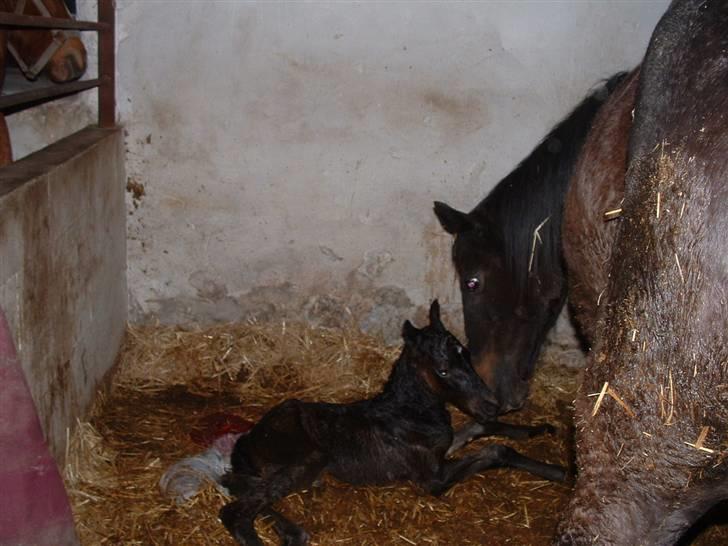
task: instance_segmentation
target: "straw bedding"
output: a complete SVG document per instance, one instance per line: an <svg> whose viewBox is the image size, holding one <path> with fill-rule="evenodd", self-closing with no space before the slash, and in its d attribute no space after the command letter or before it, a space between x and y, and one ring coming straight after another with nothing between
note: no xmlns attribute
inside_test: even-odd
<svg viewBox="0 0 728 546"><path fill-rule="evenodd" d="M375 394L385 379L399 350L356 332L305 327L301 325L249 323L217 326L203 329L153 326L129 328L116 373L109 391L98 396L88 421L80 423L69 437L65 476L82 544L164 545L173 544L234 544L216 517L226 498L211 486L180 507L158 493L158 480L168 465L205 449L191 441L191 433L199 432L207 415L226 411L254 421L279 400L291 397L308 400L349 401ZM548 544L569 491L568 486L547 482L518 470L493 470L460 483L440 499L421 494L408 484L385 487L354 487L326 478L322 486L292 494L277 505L283 513L306 528L314 545L389 545ZM537 374L528 406L511 421L532 424L548 421L559 428L558 434L516 443L505 441L528 455L567 466L572 457L570 443L571 402L576 388L575 371L555 365L557 352L549 351ZM271 527L259 518L258 529L266 544L278 544ZM715 527L695 543L728 539L728 531ZM471 450L493 439L477 441ZM455 413L456 424L465 418Z"/></svg>

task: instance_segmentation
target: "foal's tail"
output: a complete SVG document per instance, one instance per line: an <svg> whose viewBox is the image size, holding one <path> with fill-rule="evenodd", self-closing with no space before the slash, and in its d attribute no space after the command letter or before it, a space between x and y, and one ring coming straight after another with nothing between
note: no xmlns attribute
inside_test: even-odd
<svg viewBox="0 0 728 546"><path fill-rule="evenodd" d="M178 504L182 504L192 498L207 483L211 483L223 493L228 493L221 483L223 475L231 469L231 455L235 442L241 434L226 434L217 439L209 449L197 455L180 460L169 467L161 477L159 483L160 489L163 494L175 500Z"/></svg>

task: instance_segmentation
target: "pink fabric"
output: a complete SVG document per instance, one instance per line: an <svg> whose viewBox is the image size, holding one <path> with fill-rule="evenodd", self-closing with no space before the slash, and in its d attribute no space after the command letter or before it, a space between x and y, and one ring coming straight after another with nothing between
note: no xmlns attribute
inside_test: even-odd
<svg viewBox="0 0 728 546"><path fill-rule="evenodd" d="M62 546L78 544L68 498L56 464L49 451L43 436L36 410L23 374L4 313L0 310L0 546Z"/></svg>

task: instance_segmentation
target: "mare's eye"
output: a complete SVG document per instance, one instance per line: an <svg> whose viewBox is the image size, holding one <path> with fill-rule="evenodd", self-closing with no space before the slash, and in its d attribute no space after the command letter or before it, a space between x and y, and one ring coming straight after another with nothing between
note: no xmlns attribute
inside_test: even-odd
<svg viewBox="0 0 728 546"><path fill-rule="evenodd" d="M463 352L463 347L459 345L456 348L456 350L458 354L462 354Z"/></svg>
<svg viewBox="0 0 728 546"><path fill-rule="evenodd" d="M438 375L443 378L448 376L449 372L447 369L438 369L437 372Z"/></svg>
<svg viewBox="0 0 728 546"><path fill-rule="evenodd" d="M472 292L473 291L477 290L480 286L480 280L476 277L472 277L467 280L465 284L467 289Z"/></svg>

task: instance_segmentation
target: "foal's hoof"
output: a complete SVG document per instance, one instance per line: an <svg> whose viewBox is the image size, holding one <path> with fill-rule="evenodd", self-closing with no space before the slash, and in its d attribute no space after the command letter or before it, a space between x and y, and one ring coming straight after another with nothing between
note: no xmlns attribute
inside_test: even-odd
<svg viewBox="0 0 728 546"><path fill-rule="evenodd" d="M546 434L555 435L557 431L557 430L553 425L549 424L544 424L540 426L539 425L539 430L536 434Z"/></svg>
<svg viewBox="0 0 728 546"><path fill-rule="evenodd" d="M299 532L288 534L284 536L282 542L283 546L304 546L308 545L310 537L308 533L301 528Z"/></svg>
<svg viewBox="0 0 728 546"><path fill-rule="evenodd" d="M549 480L556 482L566 482L567 477L568 473L566 468L560 466L554 465L547 465L551 467L544 472L544 477Z"/></svg>

